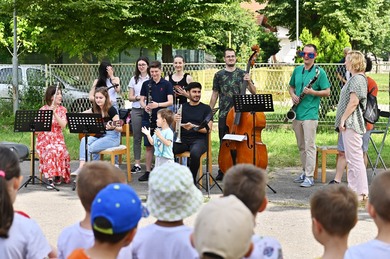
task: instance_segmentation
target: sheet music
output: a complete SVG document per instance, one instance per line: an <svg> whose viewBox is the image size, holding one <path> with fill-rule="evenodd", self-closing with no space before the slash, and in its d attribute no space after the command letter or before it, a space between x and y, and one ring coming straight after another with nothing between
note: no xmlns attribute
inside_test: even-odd
<svg viewBox="0 0 390 259"><path fill-rule="evenodd" d="M229 140L243 142L241 141L247 140L247 136L246 135L230 134L225 134L223 138L223 140Z"/></svg>

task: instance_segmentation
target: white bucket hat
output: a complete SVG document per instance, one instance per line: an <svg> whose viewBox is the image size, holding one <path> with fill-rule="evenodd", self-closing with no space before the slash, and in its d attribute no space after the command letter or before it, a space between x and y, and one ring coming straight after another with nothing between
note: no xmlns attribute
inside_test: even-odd
<svg viewBox="0 0 390 259"><path fill-rule="evenodd" d="M196 188L193 182L193 176L188 168L177 163L166 163L161 166L155 168L151 173L149 177L149 193L146 205L151 215L160 220L171 222L180 220L190 216L196 212L203 202L203 196L200 190Z"/></svg>

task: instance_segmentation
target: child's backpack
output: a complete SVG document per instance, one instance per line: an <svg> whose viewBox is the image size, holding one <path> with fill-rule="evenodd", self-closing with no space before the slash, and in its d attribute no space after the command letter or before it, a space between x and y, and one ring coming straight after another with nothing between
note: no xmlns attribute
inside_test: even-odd
<svg viewBox="0 0 390 259"><path fill-rule="evenodd" d="M376 96L372 95L372 92L375 90L376 86L375 87L371 89L371 91L367 93L367 102L366 107L364 110L362 106L361 108L362 108L364 120L369 123L374 124L379 120L379 116L380 110L379 110Z"/></svg>

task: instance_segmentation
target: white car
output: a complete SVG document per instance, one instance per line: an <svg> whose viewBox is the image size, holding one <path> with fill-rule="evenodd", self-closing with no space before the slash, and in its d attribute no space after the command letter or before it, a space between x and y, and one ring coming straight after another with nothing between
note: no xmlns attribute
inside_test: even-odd
<svg viewBox="0 0 390 259"><path fill-rule="evenodd" d="M72 85L62 77L56 74L46 77L46 74L44 66L38 65L19 65L18 70L19 92L22 93L24 88L31 86L42 89L42 100L44 97L44 92L46 88L46 81L56 84L58 82L62 84L63 90L63 105L68 108L71 112L75 112L87 109L90 105L88 101L88 93L79 89ZM12 80L13 76L12 69L12 65L0 65L0 98L12 98Z"/></svg>

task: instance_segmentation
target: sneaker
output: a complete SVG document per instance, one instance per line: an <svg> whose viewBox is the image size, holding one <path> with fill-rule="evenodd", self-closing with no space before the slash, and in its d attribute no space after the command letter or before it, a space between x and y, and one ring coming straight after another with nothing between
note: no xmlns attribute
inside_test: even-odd
<svg viewBox="0 0 390 259"><path fill-rule="evenodd" d="M224 176L224 175L221 170L218 170L218 174L215 179L215 180L220 181L222 181Z"/></svg>
<svg viewBox="0 0 390 259"><path fill-rule="evenodd" d="M293 180L294 183L303 183L306 177L304 173L301 174L301 175Z"/></svg>
<svg viewBox="0 0 390 259"><path fill-rule="evenodd" d="M132 175L133 174L141 172L141 167L137 164L133 166L131 170Z"/></svg>
<svg viewBox="0 0 390 259"><path fill-rule="evenodd" d="M46 188L50 190L54 189L54 184L52 179L48 179L47 183Z"/></svg>
<svg viewBox="0 0 390 259"><path fill-rule="evenodd" d="M339 184L341 183L335 180L331 180L328 184Z"/></svg>
<svg viewBox="0 0 390 259"><path fill-rule="evenodd" d="M60 176L55 176L54 180L54 184L56 185L60 185L61 184L61 180Z"/></svg>
<svg viewBox="0 0 390 259"><path fill-rule="evenodd" d="M313 177L305 177L304 181L300 184L300 187L310 187L314 185L314 181Z"/></svg>
<svg viewBox="0 0 390 259"><path fill-rule="evenodd" d="M70 176L77 176L79 174L80 170L80 168L78 168L78 169L72 172L71 172Z"/></svg>
<svg viewBox="0 0 390 259"><path fill-rule="evenodd" d="M150 172L146 171L142 176L138 178L138 181L142 182L143 181L148 181Z"/></svg>

